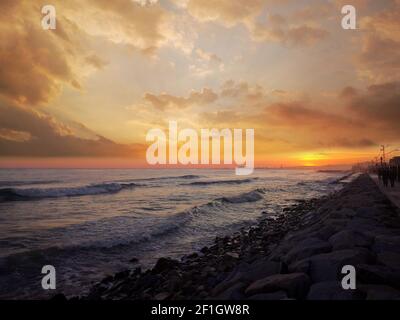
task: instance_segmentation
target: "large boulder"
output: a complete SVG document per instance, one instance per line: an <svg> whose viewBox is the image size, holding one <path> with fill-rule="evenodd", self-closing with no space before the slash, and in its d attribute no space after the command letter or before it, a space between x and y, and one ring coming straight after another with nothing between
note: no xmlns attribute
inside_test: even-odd
<svg viewBox="0 0 400 320"><path fill-rule="evenodd" d="M153 274L157 274L165 272L173 269L179 267L180 264L179 261L170 258L166 258L162 257L163 258L158 259L157 263L151 271Z"/></svg>
<svg viewBox="0 0 400 320"><path fill-rule="evenodd" d="M397 271L400 275L400 253L395 252L385 251L386 252L382 252L377 255L377 262L390 268Z"/></svg>
<svg viewBox="0 0 400 320"><path fill-rule="evenodd" d="M373 237L366 235L362 232L351 230L342 230L329 238L329 241L333 248L333 250L337 250L348 249L353 248L358 246L361 247L367 247L371 246L374 240Z"/></svg>
<svg viewBox="0 0 400 320"><path fill-rule="evenodd" d="M307 296L307 300L362 300L365 295L360 292L356 290L344 290L341 285L341 281L326 281L324 282L320 282L312 285L309 292Z"/></svg>
<svg viewBox="0 0 400 320"><path fill-rule="evenodd" d="M390 236L383 235L379 235L375 237L375 242L373 246L372 245L372 250L377 253L388 251L400 253L400 236L394 236L388 235Z"/></svg>
<svg viewBox="0 0 400 320"><path fill-rule="evenodd" d="M332 246L328 242L321 240L317 238L309 238L300 242L289 251L283 259L284 263L290 264L291 262L301 260L308 257L319 254L324 253L331 251Z"/></svg>
<svg viewBox="0 0 400 320"><path fill-rule="evenodd" d="M300 299L305 297L306 294L310 285L310 280L308 276L304 273L293 273L291 274L279 274L270 276L256 281L251 284L246 288L245 292L246 296L250 296L261 293L269 293L281 290L285 291L288 295L289 298L296 298Z"/></svg>
<svg viewBox="0 0 400 320"><path fill-rule="evenodd" d="M349 221L345 229L349 229L359 231L373 236L378 234L385 230L386 228L380 223L379 222L372 219L360 217L356 217Z"/></svg>
<svg viewBox="0 0 400 320"><path fill-rule="evenodd" d="M247 300L283 300L288 299L288 297L285 291L280 290L272 293L267 293L257 294L249 297Z"/></svg>
<svg viewBox="0 0 400 320"><path fill-rule="evenodd" d="M331 218L340 219L348 219L354 217L356 214L357 213L353 210L349 208L342 208L331 212L330 215Z"/></svg>
<svg viewBox="0 0 400 320"><path fill-rule="evenodd" d="M263 259L254 261L252 264L242 263L236 268L222 281L215 286L212 291L212 295L217 295L233 285L238 282L249 283L253 282L259 279L267 277L271 275L278 274L280 271L280 263Z"/></svg>
<svg viewBox="0 0 400 320"><path fill-rule="evenodd" d="M349 249L334 251L330 253L319 254L298 262L289 266L289 271L296 271L303 270L308 263L308 272L313 282L332 281L341 279L341 270L344 265L351 265L355 267L360 264L369 263L373 261L374 259L373 255L365 248L357 248L353 249Z"/></svg>
<svg viewBox="0 0 400 320"><path fill-rule="evenodd" d="M270 261L262 259L263 260L258 260L254 261L244 273L243 276L245 280L251 282L272 275L277 274L279 273L281 268L281 264L277 262Z"/></svg>
<svg viewBox="0 0 400 320"><path fill-rule="evenodd" d="M382 212L382 210L375 206L371 207L361 207L356 209L356 216L362 218L376 220L378 219Z"/></svg>
<svg viewBox="0 0 400 320"><path fill-rule="evenodd" d="M243 291L246 286L245 284L241 282L236 282L238 283L231 284L233 285L227 288L216 296L214 298L217 300L242 300L244 297Z"/></svg>

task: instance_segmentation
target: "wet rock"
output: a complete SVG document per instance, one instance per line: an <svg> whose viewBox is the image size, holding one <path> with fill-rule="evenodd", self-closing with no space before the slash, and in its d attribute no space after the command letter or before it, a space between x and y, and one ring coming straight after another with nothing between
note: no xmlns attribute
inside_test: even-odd
<svg viewBox="0 0 400 320"><path fill-rule="evenodd" d="M130 271L128 270L124 270L126 271L122 271L115 274L114 279L115 280L121 280L128 277L130 273Z"/></svg>
<svg viewBox="0 0 400 320"><path fill-rule="evenodd" d="M310 279L306 274L302 273L294 273L290 274L279 274L270 276L256 281L246 288L245 292L246 296L251 296L260 293L268 293L283 290L287 293L289 297L298 298L304 297L308 290L310 283Z"/></svg>
<svg viewBox="0 0 400 320"><path fill-rule="evenodd" d="M211 250L206 246L204 247L199 251L204 254L205 254L209 252Z"/></svg>
<svg viewBox="0 0 400 320"><path fill-rule="evenodd" d="M165 271L176 267L179 266L179 262L176 260L168 258L160 258L157 262L153 269L152 268L152 273L155 274L161 273Z"/></svg>
<svg viewBox="0 0 400 320"><path fill-rule="evenodd" d="M113 281L114 277L112 276L108 276L104 278L101 282L103 284L111 283Z"/></svg>
<svg viewBox="0 0 400 320"><path fill-rule="evenodd" d="M198 254L197 253L193 253L186 256L186 258L190 260L190 259L194 259L198 257Z"/></svg>
<svg viewBox="0 0 400 320"><path fill-rule="evenodd" d="M154 300L162 300L160 301L168 299L171 295L169 292L163 292L159 293L154 296Z"/></svg>
<svg viewBox="0 0 400 320"><path fill-rule="evenodd" d="M157 274L145 274L137 280L136 285L139 288L151 288L155 287L159 285L161 280L162 280L161 276Z"/></svg>
<svg viewBox="0 0 400 320"><path fill-rule="evenodd" d="M239 254L235 252L230 252L226 253L226 255L232 258L237 259L239 258Z"/></svg>
<svg viewBox="0 0 400 320"><path fill-rule="evenodd" d="M344 230L335 234L329 238L329 242L330 242L334 250L350 249L358 246L361 247L367 247L371 246L374 240L373 237L366 235L361 232L350 230Z"/></svg>
<svg viewBox="0 0 400 320"><path fill-rule="evenodd" d="M364 299L365 295L358 291L354 290L344 290L341 285L340 281L326 281L322 282L319 282L312 285L309 292L307 296L307 300L360 300Z"/></svg>

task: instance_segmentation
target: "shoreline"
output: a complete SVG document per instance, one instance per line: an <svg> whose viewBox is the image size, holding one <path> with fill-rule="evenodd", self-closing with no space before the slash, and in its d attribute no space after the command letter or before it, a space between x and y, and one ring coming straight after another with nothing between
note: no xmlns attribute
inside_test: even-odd
<svg viewBox="0 0 400 320"><path fill-rule="evenodd" d="M301 200L295 205L285 208L279 213L261 218L257 225L222 238L216 238L214 244L197 252L184 256L180 261L167 258L160 258L153 268L143 272L140 268L120 272L104 279L93 287L84 299L96 300L101 299L156 300L205 300L209 299L226 300L239 300L324 299L391 299L400 298L400 222L399 211L379 190L370 177L364 174L356 178L341 190L317 199ZM347 264L354 265L357 272L357 290L345 290L341 288L341 267Z"/></svg>

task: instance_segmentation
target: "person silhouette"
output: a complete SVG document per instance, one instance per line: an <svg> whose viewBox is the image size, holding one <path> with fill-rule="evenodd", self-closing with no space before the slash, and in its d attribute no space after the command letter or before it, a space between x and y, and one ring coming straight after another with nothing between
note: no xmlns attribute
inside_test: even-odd
<svg viewBox="0 0 400 320"><path fill-rule="evenodd" d="M396 175L397 177L396 167L394 166L390 166L389 169L389 178L391 187L393 188L395 187Z"/></svg>

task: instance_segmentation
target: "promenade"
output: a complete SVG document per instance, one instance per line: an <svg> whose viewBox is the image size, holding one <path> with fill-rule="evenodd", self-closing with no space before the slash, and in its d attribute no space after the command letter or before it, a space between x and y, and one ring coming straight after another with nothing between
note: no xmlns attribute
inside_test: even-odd
<svg viewBox="0 0 400 320"><path fill-rule="evenodd" d="M378 186L382 193L383 192L399 209L400 207L400 184L398 183L397 182L394 188L388 187L384 187L382 182L379 182L378 176L374 174L370 174L371 177Z"/></svg>

